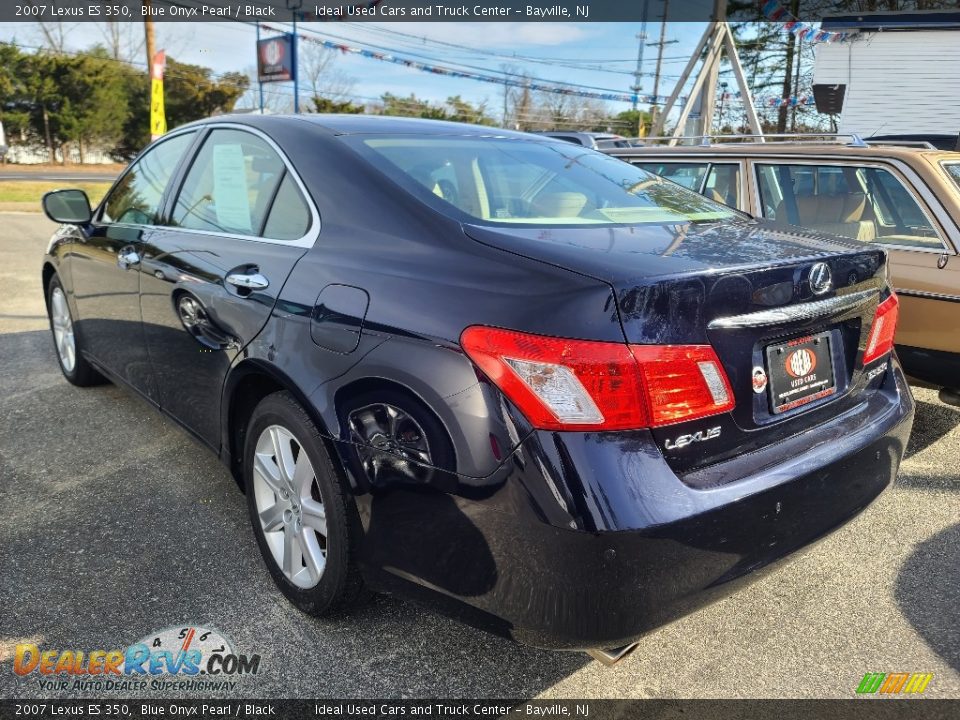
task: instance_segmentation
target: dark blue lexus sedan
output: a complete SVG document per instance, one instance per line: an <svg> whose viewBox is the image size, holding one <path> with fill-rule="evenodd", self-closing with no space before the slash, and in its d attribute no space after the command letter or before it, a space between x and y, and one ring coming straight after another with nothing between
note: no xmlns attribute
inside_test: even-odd
<svg viewBox="0 0 960 720"><path fill-rule="evenodd" d="M223 117L178 128L143 151L94 211L80 190L57 191L44 197L45 212L62 225L50 243L41 274L59 361L66 379L79 386L110 380L133 389L219 455L246 492L252 526L269 572L291 603L317 615L351 610L370 589L410 596L481 627L545 648L592 650L610 661L647 631L732 589L737 581L825 535L862 511L895 477L912 423L913 403L892 348L898 310L882 249L814 233L778 230L616 159L560 140L467 125L409 119L323 116Z"/></svg>

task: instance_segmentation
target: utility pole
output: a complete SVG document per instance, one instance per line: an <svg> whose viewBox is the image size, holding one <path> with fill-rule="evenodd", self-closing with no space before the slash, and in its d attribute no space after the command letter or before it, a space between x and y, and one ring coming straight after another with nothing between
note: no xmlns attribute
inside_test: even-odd
<svg viewBox="0 0 960 720"><path fill-rule="evenodd" d="M797 46L795 62L795 74L792 92L794 102L792 106L791 119L791 132L796 132L796 124L798 104L797 100L799 93L799 86L803 44L803 38L798 33L797 38Z"/></svg>
<svg viewBox="0 0 960 720"><path fill-rule="evenodd" d="M286 0L287 8L292 11L292 25L293 29L291 41L292 51L292 61L294 92L294 113L299 115L299 97L298 46L299 40L297 30L297 20L298 12L302 6L302 0Z"/></svg>
<svg viewBox="0 0 960 720"><path fill-rule="evenodd" d="M657 46L658 47L653 89L654 102L651 107L651 129L657 126L659 111L659 106L656 104L659 93L659 85L661 73L663 56L663 50L666 43L665 38L668 12L669 8L669 0L664 0L664 6L659 39Z"/></svg>
<svg viewBox="0 0 960 720"><path fill-rule="evenodd" d="M647 22L649 6L649 0L644 0L640 33L636 36L639 42L636 69L634 75L634 84L631 89L633 93L632 108L635 112L638 108L638 95L642 88L642 69L644 52L647 36Z"/></svg>
<svg viewBox="0 0 960 720"><path fill-rule="evenodd" d="M258 21L255 26L256 32L256 47L258 56L257 59L257 67L259 98L259 111L262 116L264 112L264 102L263 83L260 77L260 68L261 60L259 56L260 50L260 25Z"/></svg>
<svg viewBox="0 0 960 720"><path fill-rule="evenodd" d="M142 0L142 4L144 9L144 23L146 56L146 64L148 76L151 73L153 60L155 53L155 39L153 19L151 12L151 8L152 0Z"/></svg>

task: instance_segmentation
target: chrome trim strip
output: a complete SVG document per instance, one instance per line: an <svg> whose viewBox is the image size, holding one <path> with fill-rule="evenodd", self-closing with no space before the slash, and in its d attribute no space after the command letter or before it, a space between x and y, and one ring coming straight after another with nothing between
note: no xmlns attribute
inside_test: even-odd
<svg viewBox="0 0 960 720"><path fill-rule="evenodd" d="M895 292L899 295L951 302L960 303L960 296L954 295L907 289L896 288Z"/></svg>
<svg viewBox="0 0 960 720"><path fill-rule="evenodd" d="M861 307L878 296L878 290L872 289L834 297L829 299L778 308L769 309L741 315L716 318L708 323L708 329L752 328L804 320L851 310Z"/></svg>

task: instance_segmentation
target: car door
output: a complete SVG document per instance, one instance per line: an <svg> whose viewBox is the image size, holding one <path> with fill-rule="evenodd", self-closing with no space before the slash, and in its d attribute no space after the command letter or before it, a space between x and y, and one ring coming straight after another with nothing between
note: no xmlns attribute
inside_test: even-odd
<svg viewBox="0 0 960 720"><path fill-rule="evenodd" d="M148 148L119 178L101 205L88 233L73 246L71 254L71 276L78 317L78 323L85 347L96 362L154 402L159 401L142 333L138 294L140 287L140 261L147 238L157 222L170 181L196 135L193 131L174 135Z"/></svg>
<svg viewBox="0 0 960 720"><path fill-rule="evenodd" d="M177 193L167 204L165 228L155 230L144 249L140 303L146 344L149 351L162 408L209 445L218 447L220 435L220 394L228 370L239 353L262 329L291 270L319 232L319 219L300 182L276 145L260 132L236 126L215 126L202 138Z"/></svg>

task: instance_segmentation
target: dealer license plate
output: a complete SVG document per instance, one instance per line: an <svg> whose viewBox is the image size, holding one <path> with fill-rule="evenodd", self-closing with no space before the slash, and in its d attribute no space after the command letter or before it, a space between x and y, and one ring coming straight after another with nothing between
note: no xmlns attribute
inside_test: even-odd
<svg viewBox="0 0 960 720"><path fill-rule="evenodd" d="M775 414L785 412L833 394L836 390L830 343L830 333L826 332L768 346L766 350L771 406Z"/></svg>

